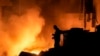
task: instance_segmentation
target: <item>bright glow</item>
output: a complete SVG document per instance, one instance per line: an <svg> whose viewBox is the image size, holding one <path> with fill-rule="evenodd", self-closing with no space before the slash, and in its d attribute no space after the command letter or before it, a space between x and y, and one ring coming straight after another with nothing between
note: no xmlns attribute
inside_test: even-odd
<svg viewBox="0 0 100 56"><path fill-rule="evenodd" d="M31 52L31 53L37 54L35 55L39 55L41 51L37 50L35 50Z"/></svg>

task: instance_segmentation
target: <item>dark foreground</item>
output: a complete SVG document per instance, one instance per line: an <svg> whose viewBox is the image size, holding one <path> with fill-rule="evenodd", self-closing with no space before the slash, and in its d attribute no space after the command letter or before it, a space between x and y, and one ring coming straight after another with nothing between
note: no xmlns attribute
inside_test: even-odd
<svg viewBox="0 0 100 56"><path fill-rule="evenodd" d="M72 29L67 31L63 31L64 38L64 42L62 47L61 48L58 44L57 46L58 43L56 43L60 41L57 41L57 39L59 36L60 35L56 36L58 34L54 35L55 40L54 38L55 42L55 47L50 49L48 50L50 51L42 52L41 52L39 56L73 56L71 55L78 56L76 55L80 56L84 55L83 56L89 55L90 56L90 55L95 56L99 55L100 47L100 24L98 27L97 25L97 30L94 32L89 32L80 28L72 28ZM37 56L29 53L26 53L22 52L19 56Z"/></svg>

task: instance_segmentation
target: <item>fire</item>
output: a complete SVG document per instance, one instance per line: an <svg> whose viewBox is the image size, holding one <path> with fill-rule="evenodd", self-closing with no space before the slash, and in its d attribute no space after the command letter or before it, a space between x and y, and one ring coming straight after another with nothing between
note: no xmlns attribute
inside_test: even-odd
<svg viewBox="0 0 100 56"><path fill-rule="evenodd" d="M50 48L50 45L48 45L47 41L45 41L44 37L40 36L39 38L38 35L39 35L41 31L43 26L44 26L45 23L43 18L39 17L39 11L38 13L37 9L35 10L36 9L31 9L29 10L23 15L22 16L12 15L11 16L8 22L8 24L6 24L6 23L2 25L4 28L2 28L8 30L5 32L0 32L0 33L3 39L3 37L6 37L5 40L2 41L2 43L5 41L7 45L6 44L6 46L1 48L4 48L2 49L7 48L5 47L8 46L7 49L5 49L7 53L7 56L18 56L21 51L26 51L30 53L33 53L39 55L40 52L43 51L48 50L46 49ZM58 24L59 22L60 24L60 26L64 28L64 27L68 29L73 28L71 27L76 27L76 25L79 25L80 28L82 25L83 24L79 23L81 22L76 19L79 17L73 17L72 18L73 14L67 14L70 16L66 16L65 14L65 18L66 18L65 20L62 20L63 17L62 16L60 20L59 18ZM0 55L3 56L3 55L4 54ZM76 22L73 21L78 21ZM76 16L76 14L74 15ZM68 18L70 19L66 19ZM68 22L65 22L66 21ZM62 24L64 25L61 25Z"/></svg>
<svg viewBox="0 0 100 56"><path fill-rule="evenodd" d="M25 2L27 6L26 7L28 7L27 10L26 10L25 6L22 6L24 3L23 1L23 4L21 0L21 3L17 5L19 6L20 4L22 7L21 10L25 10L24 14L23 14L20 16L19 16L15 14L8 16L11 18L3 17L6 19L2 19L1 17L2 17L1 15L2 13L0 13L0 39L1 39L0 42L0 56L18 56L21 51L26 51L30 53L33 53L39 55L39 54L41 51L45 51L49 49L53 44L54 43L52 39L52 34L49 33L52 33L53 29L51 29L54 23L55 24L60 27L59 28L64 30L68 30L74 27L83 28L83 20L79 20L80 15L79 14L81 13L64 13L66 12L61 10L63 9L62 6L63 4L63 6L67 4L67 3L65 4L62 2L61 9L57 8L56 7L58 7L60 6L54 6L52 7L52 5L48 6L42 12L44 12L46 9L47 9L46 13L47 11L47 17L46 15L47 19L50 12L53 14L50 14L51 17L49 18L52 18L52 16L56 17L53 19L48 19L50 20L46 19L48 20L46 21L50 23L47 23L46 27L48 27L44 30L47 32L43 33L46 35L44 36L38 36L41 32L43 28L43 27L45 24L45 18L40 17L40 9L36 8L28 9L30 6L26 3L28 2ZM91 31L94 31L94 28L91 28L91 24L90 23L92 22L88 22L89 24L87 25L87 29ZM98 6L97 4L97 16L99 19L99 12L100 8L99 8L100 3L98 2L97 1ZM16 8L16 7L15 5L13 9L17 11L14 12L18 12L18 10ZM61 47L63 42L61 39L61 45ZM100 24L100 21L98 18L99 22ZM67 5L70 7L72 6ZM65 9L66 11L67 6ZM54 15L55 13L57 15ZM54 14L53 13L51 12L54 12ZM43 7L45 7L44 5ZM47 8L48 8L49 7L49 9L48 9ZM42 7L41 9L43 9ZM1 12L1 8L0 11ZM6 12L8 12L7 10ZM64 38L60 38L62 39Z"/></svg>
<svg viewBox="0 0 100 56"><path fill-rule="evenodd" d="M1 29L6 29L6 31L5 32L1 30L0 32L1 38L6 37L1 41L0 42L1 42L0 45L1 46L0 49L1 51L1 47L2 48L6 50L4 52L6 53L0 53L0 56L6 55L7 56L18 56L20 52L24 50L27 51L31 52L31 51L36 54L37 54L41 53L39 52L43 50L40 49L39 51L34 51L37 49L34 49L28 50L27 48L31 46L32 46L33 49L37 44L40 44L38 43L37 43L38 37L37 39L38 33L39 35L41 31L43 26L44 26L45 23L43 18L41 17L39 17L39 11L36 9L29 9L31 10L27 10L25 14L21 16L13 15L11 15L7 24L2 21L0 25L0 26L4 27ZM6 45L3 45L4 42Z"/></svg>
<svg viewBox="0 0 100 56"><path fill-rule="evenodd" d="M30 53L33 53L37 55L39 55L41 51L42 50L35 50Z"/></svg>
<svg viewBox="0 0 100 56"><path fill-rule="evenodd" d="M2 48L0 50L2 49L6 49L5 50L4 52L8 53L5 55L10 56L18 56L21 51L26 51L30 53L33 53L39 55L40 52L43 51L48 50L46 49L50 48L51 44L51 42L49 46L48 41L45 40L43 36L38 37L38 35L39 35L41 31L43 26L44 26L45 22L43 18L41 17L39 17L39 12L38 12L36 8L36 10L34 9L29 9L24 15L20 16L15 15L11 15L7 24L5 23L0 22L1 25L0 26L4 27L2 28L6 30L6 33L5 31L1 32L0 33L2 38L4 37L6 38L1 41L2 45L1 43L2 47L1 45ZM82 28L83 25L81 20L80 22L77 15L79 14L68 14L60 17L59 16L59 20L57 19L59 26L68 30L69 29L73 27L77 27L77 26L81 28ZM65 20L62 20L62 18L65 18ZM6 44L7 45L4 45L4 41ZM3 56L3 54L0 55L1 56ZM49 41L50 41L50 40L48 37ZM7 48L5 47L8 46Z"/></svg>
<svg viewBox="0 0 100 56"><path fill-rule="evenodd" d="M44 25L44 22L42 18L39 18L39 16L37 16L38 14L36 14L37 12L34 11L33 10L28 10L28 13L25 15L25 18L27 16L26 22L25 22L25 27L22 28L21 31L19 31L19 34L18 37L19 37L19 40L18 40L18 46L17 47L21 47L24 50L25 49L26 51L30 51L24 48L27 48L31 46L34 45L33 47L35 47L34 43L38 42L36 41L37 40L37 37L39 33L41 32L43 24ZM35 54L39 54L38 52L35 52ZM35 14L33 14L35 12ZM39 51L40 52L41 50ZM36 15L35 14L36 14ZM34 51L34 50L33 50Z"/></svg>

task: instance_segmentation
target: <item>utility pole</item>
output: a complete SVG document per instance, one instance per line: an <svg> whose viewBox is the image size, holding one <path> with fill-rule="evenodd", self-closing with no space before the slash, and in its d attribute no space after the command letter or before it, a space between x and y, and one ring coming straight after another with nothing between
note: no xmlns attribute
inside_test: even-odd
<svg viewBox="0 0 100 56"><path fill-rule="evenodd" d="M82 0L83 4L83 8L84 12L83 11L84 15L84 28L88 27L87 26L87 22L93 21L92 22L91 24L93 25L90 27L95 27L97 19L96 16L96 10L94 2L94 0Z"/></svg>

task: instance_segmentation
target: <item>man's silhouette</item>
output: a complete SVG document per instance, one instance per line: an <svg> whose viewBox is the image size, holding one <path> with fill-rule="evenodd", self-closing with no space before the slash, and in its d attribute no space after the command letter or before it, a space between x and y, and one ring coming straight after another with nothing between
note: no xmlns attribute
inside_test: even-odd
<svg viewBox="0 0 100 56"><path fill-rule="evenodd" d="M53 38L55 41L54 47L57 48L61 45L59 45L60 40L60 36L61 32L57 26L55 24L54 26L55 34L53 34L54 37Z"/></svg>

